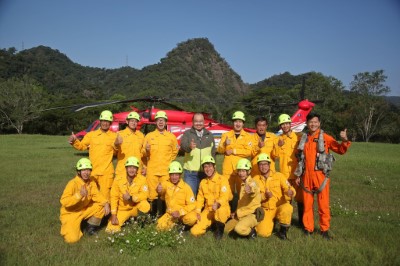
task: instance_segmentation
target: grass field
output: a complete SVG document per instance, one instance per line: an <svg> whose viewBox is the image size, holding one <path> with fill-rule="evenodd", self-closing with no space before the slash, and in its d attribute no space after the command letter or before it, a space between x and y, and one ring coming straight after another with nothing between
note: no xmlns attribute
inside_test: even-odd
<svg viewBox="0 0 400 266"><path fill-rule="evenodd" d="M185 243L173 248L155 248L149 251L137 250L122 253L107 240L108 235L102 230L97 237L83 237L81 241L73 245L65 244L60 234L59 210L60 206L59 199L66 184L75 174L74 166L77 160L87 154L74 150L67 142L67 137L32 135L0 135L1 156L0 163L1 174L0 201L0 265L118 265L122 264L163 265L290 265L400 265L400 188L399 184L400 168L400 145L365 143L354 143L346 155L336 157L337 161L331 176L331 208L332 212L331 231L334 236L334 241L326 241L316 234L309 238L304 237L300 229L294 226L289 231L290 241L281 241L275 236L265 239L259 238L253 241L225 239L217 243L210 233L200 238L194 238L189 235L185 236ZM218 157L219 170L222 157Z"/></svg>

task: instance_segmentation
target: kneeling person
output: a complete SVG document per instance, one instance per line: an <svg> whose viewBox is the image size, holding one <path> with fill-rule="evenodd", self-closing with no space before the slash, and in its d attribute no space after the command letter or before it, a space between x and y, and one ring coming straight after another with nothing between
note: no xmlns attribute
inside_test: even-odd
<svg viewBox="0 0 400 266"><path fill-rule="evenodd" d="M127 159L125 163L126 172L126 176L120 176L116 177L113 183L110 194L111 204L111 214L112 214L105 231L111 233L121 231L121 226L131 217L138 217L148 213L150 209L150 205L147 200L149 193L146 178L137 172L140 166L139 160L135 157L132 156Z"/></svg>
<svg viewBox="0 0 400 266"><path fill-rule="evenodd" d="M94 234L99 226L104 215L108 215L110 212L110 206L106 198L100 193L94 180L90 177L92 169L92 165L89 159L83 158L78 161L76 166L77 174L72 180L70 180L65 188L60 200L61 206L60 212L61 228L61 234L64 238L65 242L72 243L77 242L84 235L81 231L81 222L86 219L88 224L87 233L90 235Z"/></svg>
<svg viewBox="0 0 400 266"><path fill-rule="evenodd" d="M264 219L260 222L256 228L258 236L269 237L272 233L274 226L274 218L280 223L280 229L278 233L278 237L284 240L287 239L287 231L290 226L293 211L293 207L285 196L285 195L290 198L294 197L296 193L294 188L290 186L290 184L282 173L276 172L270 169L271 160L268 154L262 153L257 157L258 167L261 174L254 177L260 188L261 194L261 204L265 213Z"/></svg>
<svg viewBox="0 0 400 266"><path fill-rule="evenodd" d="M184 182L181 178L183 170L181 164L176 161L172 161L169 166L169 180L162 183L157 186L157 192L162 200L165 200L167 209L165 214L158 219L157 226L157 230L167 230L173 228L176 224L180 223L184 225L191 226L198 220L195 211L195 200L193 192L189 185Z"/></svg>
<svg viewBox="0 0 400 266"><path fill-rule="evenodd" d="M197 223L192 227L191 232L193 235L198 236L204 234L208 228L214 223L215 225L215 231L214 236L218 239L222 239L225 224L230 215L229 199L230 195L230 188L228 180L216 172L215 161L213 157L209 155L202 160L202 167L205 174L206 178L201 181L197 197L196 205Z"/></svg>

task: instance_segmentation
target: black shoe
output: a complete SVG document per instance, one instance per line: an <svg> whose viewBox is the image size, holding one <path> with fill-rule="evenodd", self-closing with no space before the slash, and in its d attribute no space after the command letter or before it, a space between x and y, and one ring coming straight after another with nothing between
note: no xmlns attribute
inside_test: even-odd
<svg viewBox="0 0 400 266"><path fill-rule="evenodd" d="M278 237L282 240L287 240L287 232L288 228L287 226L283 226L281 225L277 235L278 235Z"/></svg>
<svg viewBox="0 0 400 266"><path fill-rule="evenodd" d="M247 238L250 239L256 239L257 235L255 228L252 228L250 233Z"/></svg>
<svg viewBox="0 0 400 266"><path fill-rule="evenodd" d="M216 222L212 225L214 225L214 236L216 240L221 240L223 236L225 225L225 224L220 222Z"/></svg>
<svg viewBox="0 0 400 266"><path fill-rule="evenodd" d="M306 237L309 237L314 233L306 230L305 230L303 232Z"/></svg>
<svg viewBox="0 0 400 266"><path fill-rule="evenodd" d="M229 237L235 240L239 238L239 236L236 232L235 230L231 230L228 234Z"/></svg>
<svg viewBox="0 0 400 266"><path fill-rule="evenodd" d="M321 231L321 233L320 233L323 238L327 240L332 240L333 239L331 235L330 237L329 231Z"/></svg>
<svg viewBox="0 0 400 266"><path fill-rule="evenodd" d="M98 234L97 233L98 226L93 225L89 224L88 225L86 229L86 234L90 236Z"/></svg>

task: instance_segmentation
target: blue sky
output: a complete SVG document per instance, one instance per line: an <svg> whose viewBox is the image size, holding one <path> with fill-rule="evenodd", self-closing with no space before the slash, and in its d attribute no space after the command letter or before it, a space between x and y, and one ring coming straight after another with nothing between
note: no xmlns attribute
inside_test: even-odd
<svg viewBox="0 0 400 266"><path fill-rule="evenodd" d="M311 71L321 72L325 75L335 77L348 86L354 75L360 72L383 69L388 77L386 84L391 87L391 95L400 96L400 0L334 0L329 1L313 0L250 0L246 1L226 0L169 0L145 0L140 1L130 0L107 1L103 0L72 0L66 1L44 0L0 0L0 48L14 47L18 50L44 45L56 49L65 54L73 61L81 65L105 68L117 68L127 65L140 69L145 66L155 64L179 43L192 38L207 37L218 52L242 78L244 82L255 83L276 74L288 71L295 75Z"/></svg>

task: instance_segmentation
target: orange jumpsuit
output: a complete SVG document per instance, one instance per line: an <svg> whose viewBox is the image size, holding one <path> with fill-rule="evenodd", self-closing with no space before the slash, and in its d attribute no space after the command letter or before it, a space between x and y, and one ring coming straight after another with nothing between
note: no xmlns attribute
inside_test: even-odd
<svg viewBox="0 0 400 266"><path fill-rule="evenodd" d="M197 222L197 216L195 210L196 206L193 192L189 185L187 184L181 179L176 186L169 181L164 181L162 184L163 191L161 193L166 202L167 209L165 214L158 219L157 224L157 230L166 230L170 229L175 226L177 222L182 221L183 224L191 226ZM178 211L180 215L180 219L175 219L171 214L176 211Z"/></svg>
<svg viewBox="0 0 400 266"><path fill-rule="evenodd" d="M260 136L256 133L252 135L252 147L253 147L251 152L252 162L251 176L255 176L260 174L257 163L257 156L261 153L265 153L269 155L270 155L272 159L273 157L271 153L273 149L274 142L277 138L275 134L268 132L267 131L265 136L264 143L264 147L260 148L259 148L258 144L260 139ZM270 166L271 170L275 170L275 164L274 160L272 160Z"/></svg>
<svg viewBox="0 0 400 266"><path fill-rule="evenodd" d="M179 149L178 143L176 137L171 133L165 130L162 132L156 129L145 136L142 151L143 156L147 158L147 170L146 175L149 188L149 200L151 201L158 198L158 194L156 188L158 184L168 180L169 178L168 168L170 163L175 159L178 153ZM151 145L150 154L146 154L146 147L147 143Z"/></svg>
<svg viewBox="0 0 400 266"><path fill-rule="evenodd" d="M224 155L223 166L223 176L226 177L229 182L232 193L239 193L241 184L241 182L235 171L236 167L238 161L243 158L247 158L251 156L252 144L251 135L242 129L239 136L236 139L234 129L222 134L217 151L221 154L225 154L225 150L233 150L233 153L230 155ZM224 142L228 139L230 140L230 144L226 146Z"/></svg>
<svg viewBox="0 0 400 266"><path fill-rule="evenodd" d="M304 174L302 178L304 187L309 190L318 189L325 178L325 176L321 170L315 170L317 152L318 138L320 130L317 130L313 135L307 134L307 140L304 147L305 163L305 167ZM329 179L324 189L318 194L317 194L318 210L320 218L319 223L321 231L327 231L330 226L330 220L331 218L329 204L329 187L330 179ZM303 222L305 230L312 232L314 231L314 218L313 211L314 195L306 192L303 189L304 209ZM331 150L336 153L340 154L344 154L352 143L348 141L340 144L332 137L329 135L324 133L325 152Z"/></svg>
<svg viewBox="0 0 400 266"><path fill-rule="evenodd" d="M148 213L150 209L150 205L147 200L148 194L148 190L146 178L142 175L138 174L133 180L130 185L126 177L119 176L115 178L110 194L111 206L111 214L116 214L118 219L119 223L118 225L113 225L109 220L106 230L108 232L117 232L121 230L121 226L131 217L137 217L139 211L143 213ZM131 195L131 200L125 201L122 196L127 192Z"/></svg>
<svg viewBox="0 0 400 266"><path fill-rule="evenodd" d="M104 132L100 129L87 133L82 140L83 141L76 140L72 143L73 147L78 150L87 150L90 146L89 154L89 158L92 164L93 168L91 175L95 180L98 186L101 193L108 199L113 180L114 175L113 156L116 149L114 145L117 136L115 132L110 131Z"/></svg>
<svg viewBox="0 0 400 266"><path fill-rule="evenodd" d="M264 209L265 213L264 219L257 225L257 234L263 237L269 237L272 233L274 225L274 219L276 218L280 224L286 226L290 226L293 210L292 206L286 197L289 189L291 189L294 193L296 195L295 189L291 187L286 178L283 174L271 170L269 175L267 179L263 176L259 175L254 178L260 188L261 196L261 205ZM268 191L271 192L273 196L271 198L267 198L265 193Z"/></svg>
<svg viewBox="0 0 400 266"><path fill-rule="evenodd" d="M83 234L80 229L81 223L82 221L90 218L93 225L99 225L104 215L104 205L109 201L100 193L94 180L92 180L88 183L85 183L79 176L75 176L72 180L70 180L65 188L60 200L61 206L60 212L61 228L60 232L66 242L71 243L77 242L81 238ZM88 194L85 198L81 196L80 191L82 186L86 187Z"/></svg>
<svg viewBox="0 0 400 266"><path fill-rule="evenodd" d="M125 130L119 132L119 135L122 137L123 141L121 145L117 147L118 149L117 156L117 160L118 160L115 172L115 176L125 176L126 174L125 163L127 159L132 156L136 157L137 159L141 160L142 154L141 150L144 142L144 137L143 133L138 130L134 131L127 127ZM139 172L141 171L143 160L140 165Z"/></svg>
<svg viewBox="0 0 400 266"><path fill-rule="evenodd" d="M196 204L196 213L201 215L201 219L191 228L191 233L196 236L204 234L213 221L218 221L222 223L226 223L230 215L230 208L229 204L230 190L229 182L222 176L215 172L214 176L207 178L203 179L200 183ZM214 202L218 202L220 206L215 212L212 208Z"/></svg>

